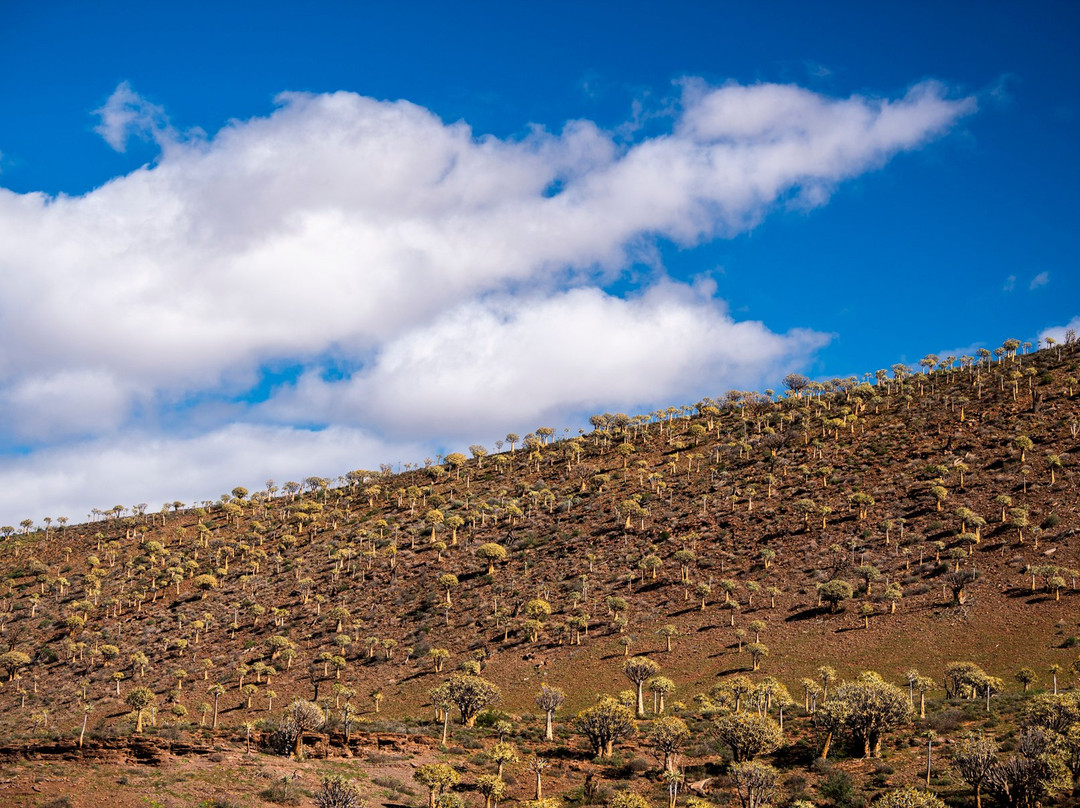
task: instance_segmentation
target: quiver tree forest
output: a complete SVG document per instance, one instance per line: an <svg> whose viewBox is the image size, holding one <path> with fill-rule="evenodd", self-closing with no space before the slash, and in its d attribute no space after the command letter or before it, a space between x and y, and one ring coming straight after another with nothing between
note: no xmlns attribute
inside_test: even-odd
<svg viewBox="0 0 1080 808"><path fill-rule="evenodd" d="M95 768L216 756L250 771L219 787L236 798L293 804L528 805L832 805L997 805L1019 808L1068 801L1080 771L1080 468L1080 348L1073 336L1036 347L1013 339L973 356L935 356L854 377L815 382L793 373L765 392L734 391L648 413L593 415L588 431L545 425L414 464L235 489L216 500L102 507L81 525L62 515L0 528L0 758L23 767L73 760Z"/></svg>

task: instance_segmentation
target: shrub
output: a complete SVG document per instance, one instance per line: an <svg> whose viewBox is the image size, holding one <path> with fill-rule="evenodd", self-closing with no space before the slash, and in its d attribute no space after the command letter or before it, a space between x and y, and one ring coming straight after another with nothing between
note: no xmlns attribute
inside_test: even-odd
<svg viewBox="0 0 1080 808"><path fill-rule="evenodd" d="M834 770L819 788L821 795L837 808L855 808L860 805L862 801L859 796L850 775L843 771Z"/></svg>
<svg viewBox="0 0 1080 808"><path fill-rule="evenodd" d="M362 808L365 804L361 798L358 790L352 782L342 777L333 775L322 777L322 789L316 798L316 805L320 808Z"/></svg>
<svg viewBox="0 0 1080 808"><path fill-rule="evenodd" d="M635 756L629 761L628 766L631 772L638 774L644 773L653 767L647 759L639 756Z"/></svg>
<svg viewBox="0 0 1080 808"><path fill-rule="evenodd" d="M492 728L498 721L506 721L516 725L515 718L505 711L494 709L486 709L477 715L476 722L477 727Z"/></svg>

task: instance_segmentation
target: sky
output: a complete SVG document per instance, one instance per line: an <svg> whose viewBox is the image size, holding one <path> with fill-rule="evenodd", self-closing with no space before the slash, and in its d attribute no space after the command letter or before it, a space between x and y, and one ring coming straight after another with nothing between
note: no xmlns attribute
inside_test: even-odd
<svg viewBox="0 0 1080 808"><path fill-rule="evenodd" d="M87 518L95 508L212 500L232 489L418 462L548 426L574 435L594 412L644 413L738 390L778 388L789 371L825 379L997 346L1010 337L1033 343L1079 325L1080 7L1076 3L863 2L551 2L63 2L0 1L0 523Z"/></svg>

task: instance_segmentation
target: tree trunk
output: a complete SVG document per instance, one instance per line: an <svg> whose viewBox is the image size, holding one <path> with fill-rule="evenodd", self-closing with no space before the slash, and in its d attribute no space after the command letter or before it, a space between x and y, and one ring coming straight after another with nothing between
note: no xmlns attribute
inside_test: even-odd
<svg viewBox="0 0 1080 808"><path fill-rule="evenodd" d="M553 727L552 714L551 710L546 712L545 733L545 740L549 741L553 741Z"/></svg>
<svg viewBox="0 0 1080 808"><path fill-rule="evenodd" d="M823 760L827 759L833 737L833 732L831 731L826 734L821 753L820 758Z"/></svg>

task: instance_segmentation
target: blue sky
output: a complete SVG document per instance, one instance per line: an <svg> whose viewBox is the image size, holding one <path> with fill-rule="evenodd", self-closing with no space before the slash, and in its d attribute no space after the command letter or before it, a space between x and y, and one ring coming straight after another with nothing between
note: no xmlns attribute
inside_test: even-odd
<svg viewBox="0 0 1080 808"><path fill-rule="evenodd" d="M0 13L0 523L62 515L81 521L93 507L212 499L232 488L411 461L547 426L575 428L596 411L643 411L737 389L775 387L790 369L821 378L860 373L933 353L961 355L1012 337L1032 341L1080 322L1077 219L1080 11L1074 3L678 3L467 3L6 3Z"/></svg>

